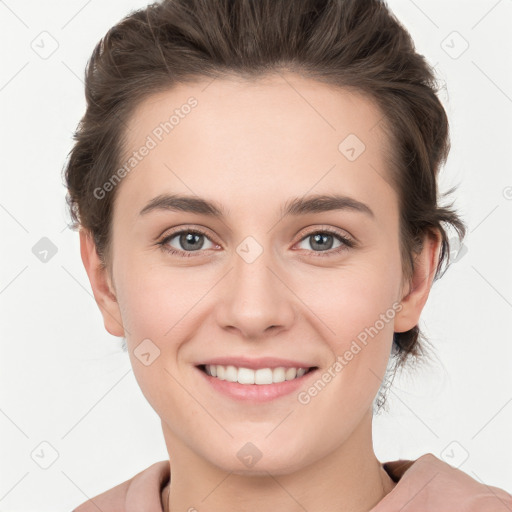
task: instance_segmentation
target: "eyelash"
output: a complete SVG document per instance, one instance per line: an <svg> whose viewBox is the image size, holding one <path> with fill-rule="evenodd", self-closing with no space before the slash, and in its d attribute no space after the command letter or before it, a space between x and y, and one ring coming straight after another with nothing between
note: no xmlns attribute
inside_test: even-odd
<svg viewBox="0 0 512 512"><path fill-rule="evenodd" d="M300 242L305 239L313 236L317 234L328 234L333 236L343 243L343 245L335 249L331 249L326 251L308 251L315 254L315 257L323 257L335 255L352 248L356 246L356 243L352 240L331 229L322 229L305 234L299 241ZM203 235L211 241L210 238L206 232L198 228L186 229L174 232L166 236L160 241L157 243L164 251L173 255L178 255L184 257L194 257L196 256L195 252L202 252L201 250L197 251L182 251L171 248L167 244L171 239L178 235L185 234L194 234Z"/></svg>

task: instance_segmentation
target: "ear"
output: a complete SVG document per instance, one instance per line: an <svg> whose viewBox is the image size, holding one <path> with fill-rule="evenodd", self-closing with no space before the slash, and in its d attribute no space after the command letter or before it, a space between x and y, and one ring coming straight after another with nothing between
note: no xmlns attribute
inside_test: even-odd
<svg viewBox="0 0 512 512"><path fill-rule="evenodd" d="M428 298L439 260L441 243L441 234L437 229L435 232L427 233L424 238L422 251L414 258L414 271L410 281L403 286L402 291L402 299L401 301L402 309L395 315L394 332L405 332L413 328L418 324L421 312ZM404 296L404 288L408 288Z"/></svg>
<svg viewBox="0 0 512 512"><path fill-rule="evenodd" d="M97 253L95 244L92 236L89 231L80 228L80 247L81 257L90 282L95 300L99 307L102 314L106 330L112 335L120 337L124 336L124 330L119 305L116 298L114 289L107 269L102 266L101 261Z"/></svg>

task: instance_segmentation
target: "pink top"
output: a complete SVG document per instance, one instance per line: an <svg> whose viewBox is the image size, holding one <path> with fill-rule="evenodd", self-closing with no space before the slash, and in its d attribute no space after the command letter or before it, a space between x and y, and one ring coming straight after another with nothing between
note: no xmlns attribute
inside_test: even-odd
<svg viewBox="0 0 512 512"><path fill-rule="evenodd" d="M130 479L94 497L75 508L72 512L98 512L99 509L103 512L163 512L163 504L161 500L161 495L162 491L169 481L170 477L170 460L158 462L140 472ZM391 474L390 470L383 463L383 467L394 481L398 481L395 475Z"/></svg>
<svg viewBox="0 0 512 512"><path fill-rule="evenodd" d="M170 473L170 460L158 462L138 473L130 479L98 495L83 503L71 512L98 512L99 509L103 512L163 512L163 505L161 499L161 493L163 489L169 481Z"/></svg>

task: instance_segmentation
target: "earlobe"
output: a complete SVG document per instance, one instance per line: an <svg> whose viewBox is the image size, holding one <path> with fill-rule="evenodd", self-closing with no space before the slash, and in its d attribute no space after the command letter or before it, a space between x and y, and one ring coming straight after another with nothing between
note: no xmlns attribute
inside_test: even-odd
<svg viewBox="0 0 512 512"><path fill-rule="evenodd" d="M414 258L414 271L410 281L407 285L407 290L403 291L404 295L401 301L402 309L395 317L394 332L406 332L413 328L418 324L421 313L427 301L436 271L439 259L439 254L441 243L441 235L437 229L435 233L427 233L425 236L422 251Z"/></svg>
<svg viewBox="0 0 512 512"><path fill-rule="evenodd" d="M98 255L94 241L89 231L80 228L80 247L81 257L90 282L94 297L103 317L105 329L114 336L120 337L124 336L124 330L120 310L114 290L107 270L102 266L101 261Z"/></svg>

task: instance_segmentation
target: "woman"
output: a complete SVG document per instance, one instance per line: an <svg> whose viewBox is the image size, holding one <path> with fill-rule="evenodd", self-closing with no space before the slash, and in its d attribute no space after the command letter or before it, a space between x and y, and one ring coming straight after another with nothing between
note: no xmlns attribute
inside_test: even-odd
<svg viewBox="0 0 512 512"><path fill-rule="evenodd" d="M450 251L444 225L452 225L463 239L466 228L453 209L438 205L437 174L448 153L448 121L436 94L432 69L415 50L407 32L380 1L329 0L174 0L153 4L124 18L95 48L86 75L87 110L78 130L66 170L70 209L80 233L82 258L108 333L125 338L133 371L144 395L160 417L169 458L100 497L102 510L143 510L153 500L154 510L337 510L352 511L416 509L421 488L440 490L433 478L441 466L435 466L401 493L398 468L381 464L374 455L371 430L374 405L382 402L380 387L390 365L396 369L422 353L418 321L434 279L438 278ZM464 496L478 494L484 487L465 477L456 489ZM462 502L445 490L428 493L452 508ZM421 510L442 510L431 496ZM492 510L498 510L508 496L494 497ZM98 507L93 500L76 509L82 511Z"/></svg>

